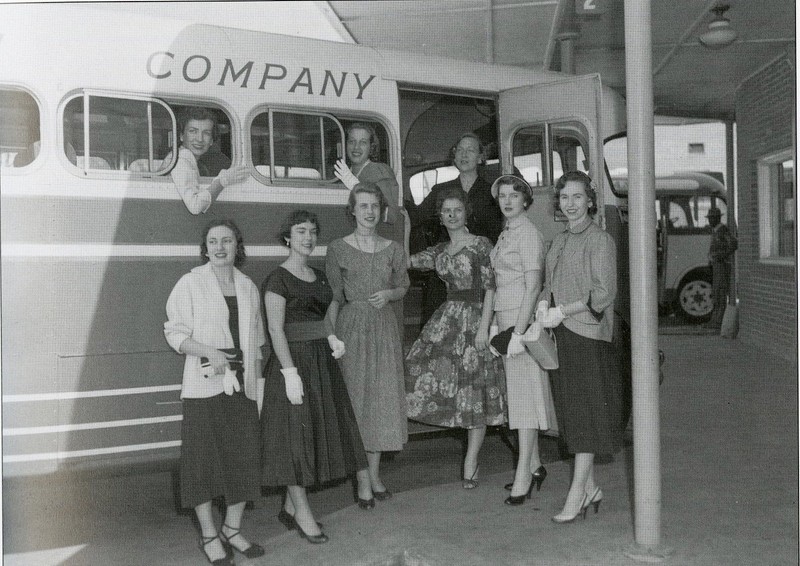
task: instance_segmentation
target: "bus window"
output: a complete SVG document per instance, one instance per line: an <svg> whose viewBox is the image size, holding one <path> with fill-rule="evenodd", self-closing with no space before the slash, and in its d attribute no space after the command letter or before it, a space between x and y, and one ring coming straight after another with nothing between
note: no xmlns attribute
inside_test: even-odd
<svg viewBox="0 0 800 566"><path fill-rule="evenodd" d="M171 159L163 159L173 152L171 141L176 139L174 116L169 107L161 101L120 97L96 96L85 93L66 103L63 115L64 149L67 159L85 172L108 170L160 173L165 173L171 164ZM88 119L84 115L84 108L88 105Z"/></svg>
<svg viewBox="0 0 800 566"><path fill-rule="evenodd" d="M231 122L228 116L220 109L203 105L187 105L170 103L170 107L176 117L178 136L177 144L180 145L181 131L185 112L191 108L203 108L211 112L216 123L213 142L208 151L196 159L200 176L214 178L223 170L231 167L233 155L232 148L232 133ZM172 156L172 136L168 123L154 124L160 146L171 148L168 153L155 163L157 169L151 170L164 173L170 169ZM156 156L162 156L163 154L157 152ZM145 159L143 164L148 165ZM129 170L133 169L129 165Z"/></svg>
<svg viewBox="0 0 800 566"><path fill-rule="evenodd" d="M675 200L670 200L668 211L668 221L670 229L685 229L690 227L685 209Z"/></svg>
<svg viewBox="0 0 800 566"><path fill-rule="evenodd" d="M514 135L513 144L513 167L520 172L525 180L533 187L546 186L550 184L543 167L542 158L546 151L546 128L544 124L524 127Z"/></svg>
<svg viewBox="0 0 800 566"><path fill-rule="evenodd" d="M0 88L0 168L17 168L30 164L38 156L40 149L40 113L36 102L30 94L21 90L5 88Z"/></svg>
<svg viewBox="0 0 800 566"><path fill-rule="evenodd" d="M344 146L344 132L340 123L332 115L296 113L273 110L269 110L256 116L250 129L252 160L257 172L269 180L280 179L295 179L335 181L334 164L342 154Z"/></svg>
<svg viewBox="0 0 800 566"><path fill-rule="evenodd" d="M410 191L415 204L420 204L436 184L446 182L454 179L459 176L459 171L455 166L450 165L415 173L409 180Z"/></svg>
<svg viewBox="0 0 800 566"><path fill-rule="evenodd" d="M577 124L560 124L552 126L552 136L553 170L553 179L556 180L567 171L579 171L589 174L589 162L585 155L581 139L576 133Z"/></svg>

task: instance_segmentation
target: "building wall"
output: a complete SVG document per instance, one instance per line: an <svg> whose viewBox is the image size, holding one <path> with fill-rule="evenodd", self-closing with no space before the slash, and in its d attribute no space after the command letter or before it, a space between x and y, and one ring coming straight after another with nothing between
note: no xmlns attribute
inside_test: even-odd
<svg viewBox="0 0 800 566"><path fill-rule="evenodd" d="M797 354L797 297L796 256L791 265L774 265L759 259L759 214L758 159L795 146L794 115L796 93L794 59L781 58L762 69L745 81L737 90L736 101L739 219L739 247L737 255L738 291L740 302L740 324L739 339L769 352L794 361Z"/></svg>

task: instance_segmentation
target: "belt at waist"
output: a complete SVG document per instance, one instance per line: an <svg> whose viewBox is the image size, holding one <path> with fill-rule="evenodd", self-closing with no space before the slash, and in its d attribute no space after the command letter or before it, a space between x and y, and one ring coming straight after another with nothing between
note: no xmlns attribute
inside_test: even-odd
<svg viewBox="0 0 800 566"><path fill-rule="evenodd" d="M476 302L480 303L482 300L482 290L468 289L464 290L447 290L447 300L454 301Z"/></svg>
<svg viewBox="0 0 800 566"><path fill-rule="evenodd" d="M287 323L284 326L284 332L288 342L307 341L316 339L325 338L331 333L324 321L311 321L307 322Z"/></svg>

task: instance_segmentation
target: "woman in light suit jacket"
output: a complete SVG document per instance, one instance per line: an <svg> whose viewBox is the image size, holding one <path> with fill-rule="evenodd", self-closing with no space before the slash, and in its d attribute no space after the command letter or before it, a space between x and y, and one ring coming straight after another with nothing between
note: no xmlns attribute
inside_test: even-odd
<svg viewBox="0 0 800 566"><path fill-rule="evenodd" d="M247 541L239 532L246 501L260 497L259 425L257 379L260 375L261 347L265 341L258 288L250 279L236 268L245 258L243 239L238 227L230 220L212 222L204 231L201 246L202 265L193 269L179 280L170 294L166 307L168 319L164 326L165 338L174 349L185 356L181 396L183 403L182 442L180 464L181 499L184 506L195 508L202 533L201 549L211 564L231 564L234 549L251 558L264 554L263 548ZM217 531L212 512L212 498L225 496L227 509L222 528Z"/></svg>

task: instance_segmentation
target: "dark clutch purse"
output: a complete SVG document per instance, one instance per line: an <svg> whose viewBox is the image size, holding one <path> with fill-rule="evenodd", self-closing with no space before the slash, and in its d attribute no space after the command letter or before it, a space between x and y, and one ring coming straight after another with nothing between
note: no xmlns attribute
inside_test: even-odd
<svg viewBox="0 0 800 566"><path fill-rule="evenodd" d="M237 378L243 371L243 353L241 349L237 348L220 348L219 350L227 354L232 354L236 355L233 359L229 359L229 366L231 370L237 373ZM214 371L207 357L200 357L201 369L201 373L207 378L214 375Z"/></svg>
<svg viewBox="0 0 800 566"><path fill-rule="evenodd" d="M512 326L507 329L499 333L493 337L490 343L502 356L507 354L508 345L513 334L514 326Z"/></svg>

